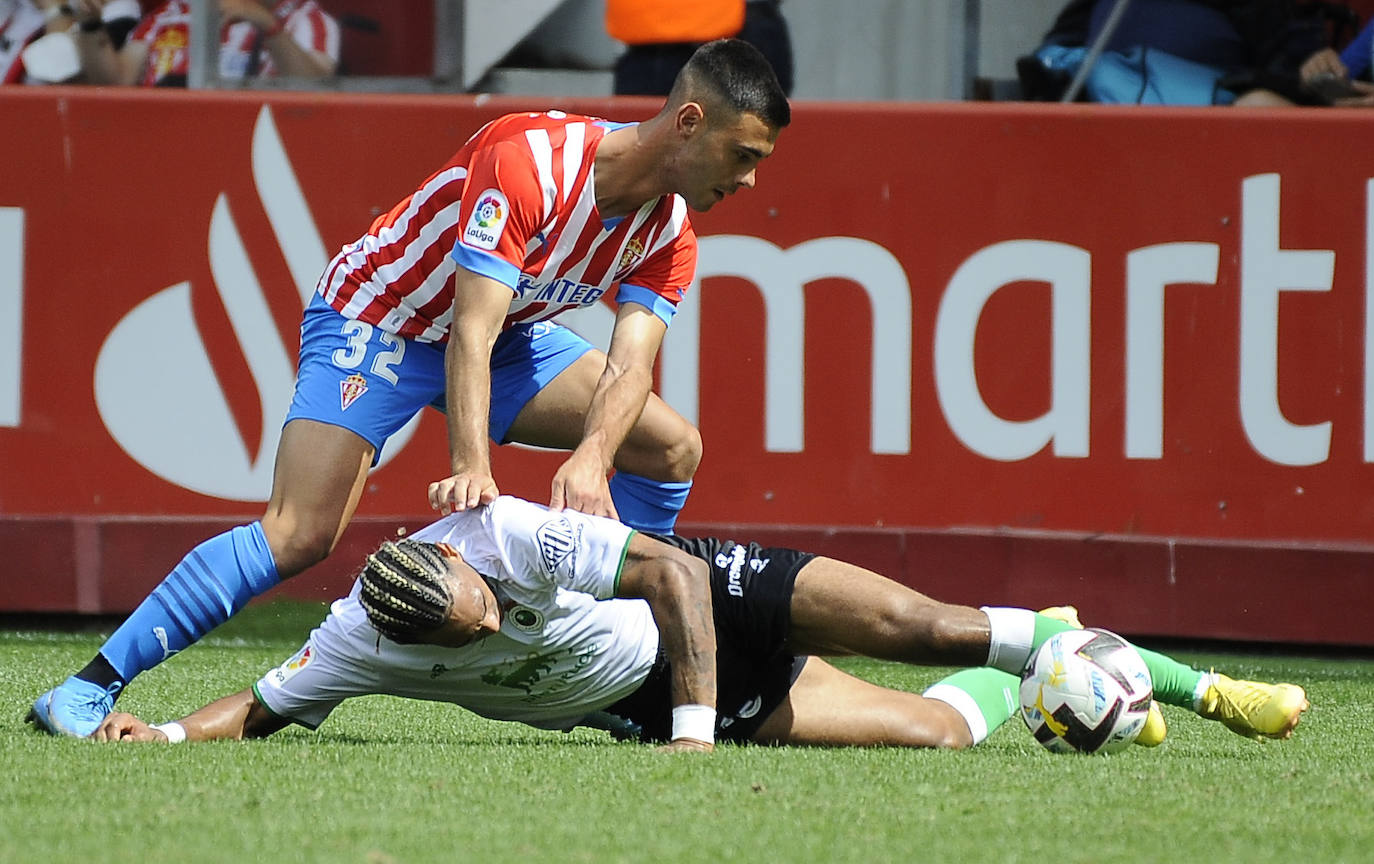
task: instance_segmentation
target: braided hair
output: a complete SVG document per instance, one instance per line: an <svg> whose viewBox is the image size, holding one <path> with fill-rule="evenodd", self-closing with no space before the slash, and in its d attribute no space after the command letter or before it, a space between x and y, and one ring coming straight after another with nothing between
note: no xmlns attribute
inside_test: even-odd
<svg viewBox="0 0 1374 864"><path fill-rule="evenodd" d="M387 541L367 559L360 577L361 585L360 600L372 625L381 633L397 643L412 644L419 641L418 637L442 624L449 614L452 597L444 578L448 568L435 544L406 539L397 542Z"/></svg>

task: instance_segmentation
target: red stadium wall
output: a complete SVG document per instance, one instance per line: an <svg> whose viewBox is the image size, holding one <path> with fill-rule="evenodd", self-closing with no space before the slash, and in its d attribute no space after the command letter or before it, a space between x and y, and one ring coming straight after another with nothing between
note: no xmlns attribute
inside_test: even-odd
<svg viewBox="0 0 1374 864"><path fill-rule="evenodd" d="M690 532L742 531L858 561L946 599L1031 604L1077 602L1092 621L1134 633L1374 645L1368 602L1374 587L1374 347L1369 341L1374 159L1357 146L1371 123L1364 111L1259 112L1038 106L801 104L754 189L697 218L702 276L671 330L659 369L663 396L701 426L707 453L681 527ZM143 92L18 88L0 93L0 304L23 313L0 325L0 611L127 611L195 541L259 512L268 489L278 425L290 397L299 311L325 261L437 166L487 118L547 105L501 98ZM446 467L442 417L425 415L373 474L341 554L279 590L322 600L343 589L356 556L384 536L425 522L424 486ZM543 500L558 455L500 447L494 461L503 491ZM647 115L652 101L573 102L559 106L624 120ZM594 338L608 327L609 309L572 323Z"/></svg>

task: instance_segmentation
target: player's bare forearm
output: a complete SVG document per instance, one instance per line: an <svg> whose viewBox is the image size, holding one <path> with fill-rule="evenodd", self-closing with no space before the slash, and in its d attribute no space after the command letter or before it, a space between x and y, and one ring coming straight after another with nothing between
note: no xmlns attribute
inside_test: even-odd
<svg viewBox="0 0 1374 864"><path fill-rule="evenodd" d="M601 467L603 475L610 470L616 453L643 411L652 386L651 357L648 364L623 366L608 358L607 365L594 392L589 406L582 440L575 451L580 455L597 460Z"/></svg>
<svg viewBox="0 0 1374 864"><path fill-rule="evenodd" d="M608 359L607 368L592 397L583 439L555 473L551 484L550 507L555 510L565 507L589 514L620 519L611 495L607 477L616 453L641 413L648 396L651 379L648 370L625 370L617 368Z"/></svg>
<svg viewBox="0 0 1374 864"><path fill-rule="evenodd" d="M634 303L626 303L618 313L605 367L591 398L584 423L583 438L575 453L599 460L604 472L609 471L616 453L641 415L652 386L652 368L666 330L666 323L644 307Z"/></svg>
<svg viewBox="0 0 1374 864"><path fill-rule="evenodd" d="M456 333L451 336L446 355L446 413L451 475L430 483L427 493L431 507L441 513L471 508L493 501L500 493L491 471L487 433L490 404L490 355L492 340L483 339L480 334Z"/></svg>
<svg viewBox="0 0 1374 864"><path fill-rule="evenodd" d="M582 439L569 458L557 471L552 482L550 508L567 507L591 514L619 518L610 494L607 478L616 454L642 413L652 386L652 368L667 325L646 308L635 303L626 303L618 313L603 372L592 394L585 416Z"/></svg>
<svg viewBox="0 0 1374 864"><path fill-rule="evenodd" d="M490 405L490 357L496 334L477 332L466 329L452 333L446 355L446 409L451 471L456 474L463 472L490 472L488 440Z"/></svg>
<svg viewBox="0 0 1374 864"><path fill-rule="evenodd" d="M660 633L661 644L672 670L672 695L674 705L703 705L715 708L717 687L716 646L708 568L704 562L676 548L640 534L632 536L621 580L619 596L642 599L647 602Z"/></svg>
<svg viewBox="0 0 1374 864"><path fill-rule="evenodd" d="M492 476L487 438L490 407L490 371L491 353L510 303L510 287L488 277L461 268L456 272L452 320L445 357L446 389L445 397L451 476L430 484L428 494L431 507L445 514L450 508L461 510L494 500L499 491Z"/></svg>
<svg viewBox="0 0 1374 864"><path fill-rule="evenodd" d="M246 689L215 701L177 721L185 731L185 741L196 741L264 737L284 727L287 722L272 715L258 702L251 689ZM103 741L168 741L166 733L129 714L115 712L106 717L92 737Z"/></svg>

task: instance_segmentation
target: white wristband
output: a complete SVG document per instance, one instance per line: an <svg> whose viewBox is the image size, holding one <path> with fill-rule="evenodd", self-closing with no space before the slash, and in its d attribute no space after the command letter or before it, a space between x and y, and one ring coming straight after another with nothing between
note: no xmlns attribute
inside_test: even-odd
<svg viewBox="0 0 1374 864"><path fill-rule="evenodd" d="M677 705L672 711L672 740L687 738L710 744L714 744L714 730L716 719L716 710L709 706L696 704Z"/></svg>
<svg viewBox="0 0 1374 864"><path fill-rule="evenodd" d="M173 721L162 724L154 724L150 728L160 731L167 737L168 742L173 744L182 742L187 739L187 734L185 728L178 722Z"/></svg>

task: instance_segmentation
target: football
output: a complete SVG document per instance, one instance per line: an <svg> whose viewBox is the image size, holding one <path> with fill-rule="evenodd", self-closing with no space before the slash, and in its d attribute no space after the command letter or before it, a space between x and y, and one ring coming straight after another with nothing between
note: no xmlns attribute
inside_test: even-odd
<svg viewBox="0 0 1374 864"><path fill-rule="evenodd" d="M1022 717L1038 743L1055 753L1111 753L1126 748L1135 740L1146 720L1152 696L1152 682L1147 667L1137 651L1121 637L1106 630L1093 628L1060 632L1046 641L1030 660L1022 675L1019 693Z"/></svg>

